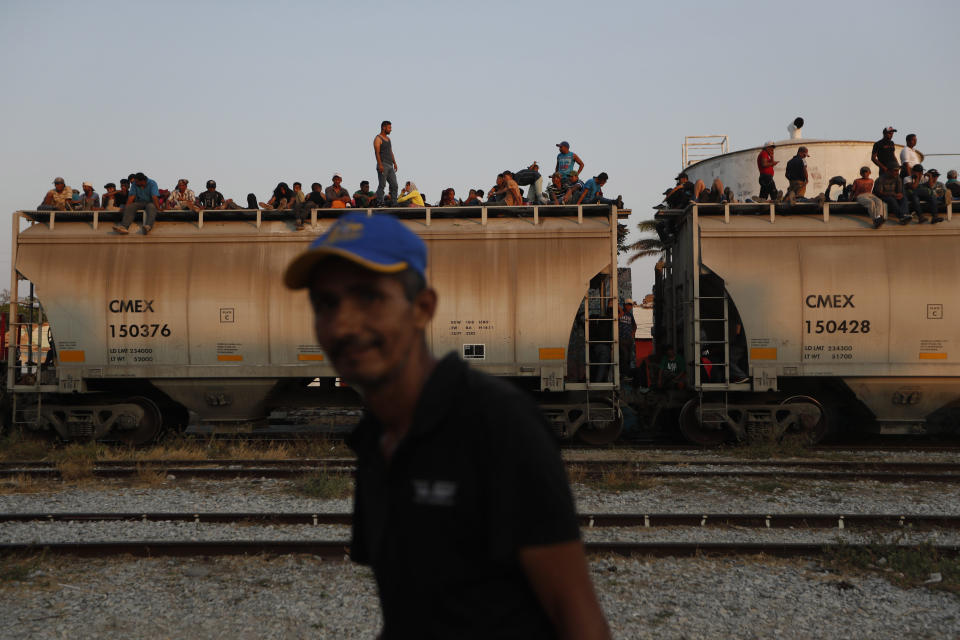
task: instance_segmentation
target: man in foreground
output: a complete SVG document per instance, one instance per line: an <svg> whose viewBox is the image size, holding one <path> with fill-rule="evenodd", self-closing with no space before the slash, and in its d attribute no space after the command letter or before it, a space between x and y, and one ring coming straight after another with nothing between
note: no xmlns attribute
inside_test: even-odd
<svg viewBox="0 0 960 640"><path fill-rule="evenodd" d="M437 306L437 294L425 284L427 253L423 241L391 215L347 213L289 264L283 279L291 289L309 288L318 341L341 377L362 393L367 413L348 440L358 455L351 550L352 560L373 566L384 617L384 638L431 637L458 638L609 638L609 632L592 588L571 498L560 457L539 409L518 388L471 369L453 353L437 362L426 345L425 334Z"/></svg>

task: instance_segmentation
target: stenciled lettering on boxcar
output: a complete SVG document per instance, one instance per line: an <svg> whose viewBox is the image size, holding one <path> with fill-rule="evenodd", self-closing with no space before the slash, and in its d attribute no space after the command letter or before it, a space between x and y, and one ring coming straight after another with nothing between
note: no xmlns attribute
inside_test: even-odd
<svg viewBox="0 0 960 640"><path fill-rule="evenodd" d="M495 323L491 320L455 319L449 321L449 335L454 336L473 336L480 335L486 332L493 332Z"/></svg>
<svg viewBox="0 0 960 640"><path fill-rule="evenodd" d="M154 299L111 299L107 305L110 320L107 325L108 338L112 340L124 340L124 346L111 346L108 350L109 364L141 364L155 362L155 349L146 344L132 345L128 342L130 339L150 341L169 338L173 333L167 323L158 321L153 317L139 316L128 317L132 314L156 314Z"/></svg>
<svg viewBox="0 0 960 640"><path fill-rule="evenodd" d="M852 292L812 292L803 297L807 317L802 320L804 334L803 361L845 361L854 360L856 356L856 345L852 343L860 336L867 337L872 331L872 319L861 316L857 310L857 302ZM820 313L824 314L824 318L809 317ZM843 338L838 342L837 337Z"/></svg>

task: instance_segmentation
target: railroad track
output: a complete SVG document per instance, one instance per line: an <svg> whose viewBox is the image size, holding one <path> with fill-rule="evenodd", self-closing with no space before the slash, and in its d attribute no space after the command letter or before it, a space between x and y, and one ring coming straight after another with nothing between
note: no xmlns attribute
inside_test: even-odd
<svg viewBox="0 0 960 640"><path fill-rule="evenodd" d="M634 527L652 528L676 526L691 527L737 527L767 529L790 528L821 529L857 529L866 527L887 529L908 528L913 531L936 529L960 530L960 515L928 514L840 514L818 513L743 514L655 513L598 513L578 515L580 526L587 528ZM0 513L0 523L41 522L191 522L199 524L252 524L275 525L351 525L353 514L340 512L152 512L148 513L128 512L34 512L30 513Z"/></svg>
<svg viewBox="0 0 960 640"><path fill-rule="evenodd" d="M139 557L186 557L263 554L307 554L332 559L345 559L349 553L349 545L343 541L129 541L125 542L99 542L32 544L0 544L0 555L21 554L65 555L87 557L134 556ZM840 552L878 552L876 545L832 543L749 543L589 542L584 544L589 554L639 555L665 557L763 555L781 557L818 557ZM960 555L960 545L890 545L879 548L884 550L901 549L921 550L952 558Z"/></svg>
<svg viewBox="0 0 960 640"><path fill-rule="evenodd" d="M932 462L808 461L731 460L709 461L669 460L652 462L603 460L599 461L566 461L568 471L590 478L601 478L608 474L626 474L636 478L758 478L903 482L960 482L960 463ZM88 471L91 476L103 478L132 478L146 471L182 478L234 479L239 478L297 478L311 473L324 472L342 474L353 474L356 462L348 457L286 460L178 460L106 461L98 462ZM61 473L56 463L45 461L7 461L0 464L0 477L61 478Z"/></svg>

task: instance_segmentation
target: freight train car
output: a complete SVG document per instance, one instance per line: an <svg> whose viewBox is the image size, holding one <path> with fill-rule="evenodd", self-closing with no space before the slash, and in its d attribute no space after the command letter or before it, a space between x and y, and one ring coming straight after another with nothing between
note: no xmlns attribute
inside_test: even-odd
<svg viewBox="0 0 960 640"><path fill-rule="evenodd" d="M23 428L55 431L63 439L92 438L140 443L153 439L167 421L195 430L274 431L292 426L286 418L311 408L358 404L355 394L336 385L335 373L313 335L312 316L306 293L287 291L280 280L285 265L335 220L324 210L314 210L308 231L298 232L288 214L253 210L161 214L153 232L121 236L111 231L117 212L18 212L14 214L9 356L6 385L13 422ZM539 396L559 436L568 438L579 431L590 441L609 441L621 431L616 370L618 353L611 292L617 292L617 220L630 214L605 205L574 207L476 208L393 210L428 243L428 280L439 292L439 306L427 339L438 356L454 350L480 370L510 379ZM42 365L25 337L34 335L40 311L18 305L28 287L48 320L57 356ZM602 342L597 335L597 323L611 325ZM605 353L604 363L588 354ZM570 340L583 333L587 340Z"/></svg>
<svg viewBox="0 0 960 640"><path fill-rule="evenodd" d="M875 230L865 210L856 203L825 203L821 206L811 203L789 207L772 204L694 204L684 209L657 213L658 229L667 251L656 280L655 343L675 345L687 363L689 388L672 392L670 402L681 404L680 427L687 439L704 444L756 437L779 439L792 432L815 442L843 425L864 425L879 433L902 434L960 431L960 281L953 275L960 272L960 222L948 203L943 224L887 225Z"/></svg>

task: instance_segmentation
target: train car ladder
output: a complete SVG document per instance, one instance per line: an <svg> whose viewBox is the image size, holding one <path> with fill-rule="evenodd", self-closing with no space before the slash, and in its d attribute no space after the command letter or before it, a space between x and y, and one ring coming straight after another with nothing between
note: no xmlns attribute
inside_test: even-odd
<svg viewBox="0 0 960 640"><path fill-rule="evenodd" d="M694 315L694 333L695 361L696 365L695 380L695 389L728 389L730 384L729 301L727 294L722 296L701 296L696 299L697 311ZM712 367L720 367L722 371L721 382L717 383L703 380L706 366L702 361L702 352L705 347L713 352L712 348L707 345L723 345L723 356L721 362L711 362ZM706 318L702 317L701 301L710 300L722 301L722 315L718 318ZM704 329L711 330L714 334L717 323L721 325L722 332L720 340L706 340L701 337Z"/></svg>

